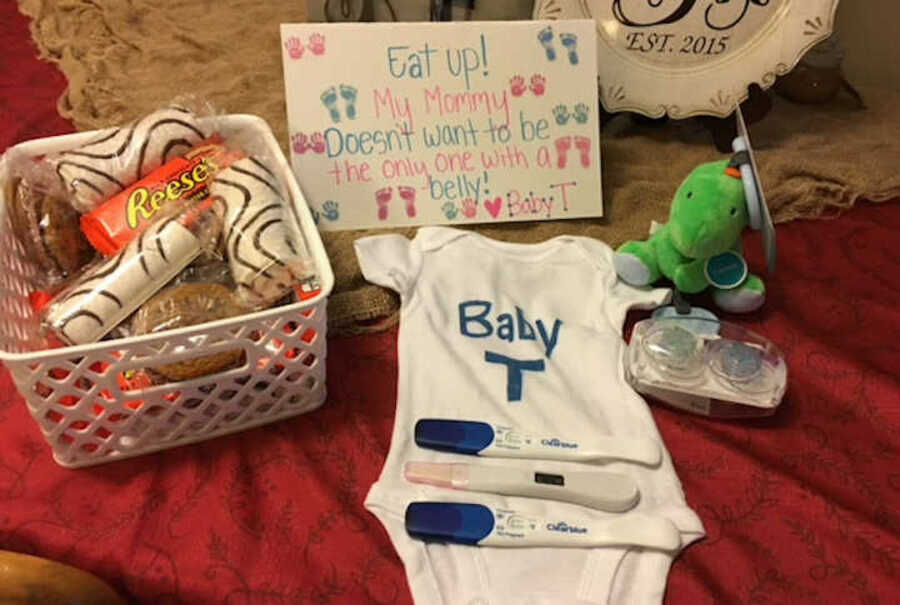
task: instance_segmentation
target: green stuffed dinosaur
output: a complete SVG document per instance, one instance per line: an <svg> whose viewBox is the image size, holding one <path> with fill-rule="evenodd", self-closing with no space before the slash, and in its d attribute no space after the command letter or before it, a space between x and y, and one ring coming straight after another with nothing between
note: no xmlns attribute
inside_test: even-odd
<svg viewBox="0 0 900 605"><path fill-rule="evenodd" d="M614 265L619 278L632 285L643 286L654 283L663 275L671 280L679 291L690 294L701 292L711 285L706 266L709 259L718 257L713 263L723 260L745 266L741 256L741 235L748 222L748 213L743 184L739 173L726 160L698 166L687 178L677 191L671 207L669 221L650 236L647 241L630 241L622 245L615 254ZM759 277L746 273L746 277L725 289L714 286L713 299L718 306L729 312L749 312L757 309L765 302L765 285ZM732 250L736 255L718 256Z"/></svg>

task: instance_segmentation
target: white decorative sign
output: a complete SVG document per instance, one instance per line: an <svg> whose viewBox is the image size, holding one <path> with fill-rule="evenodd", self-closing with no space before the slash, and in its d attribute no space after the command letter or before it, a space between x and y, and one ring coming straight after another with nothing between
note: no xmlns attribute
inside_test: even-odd
<svg viewBox="0 0 900 605"><path fill-rule="evenodd" d="M748 96L748 86L755 82L765 89L774 84L776 77L788 73L809 49L832 33L838 0L537 0L534 17L541 19L593 18L599 35L598 50L598 74L603 105L609 112L632 111L655 117L684 118L699 115L727 116Z"/></svg>
<svg viewBox="0 0 900 605"><path fill-rule="evenodd" d="M322 230L332 230L426 224L445 224L560 219L602 215L598 103L596 92L596 31L592 20L569 21L366 24L285 24L281 25L288 120L294 171Z"/></svg>

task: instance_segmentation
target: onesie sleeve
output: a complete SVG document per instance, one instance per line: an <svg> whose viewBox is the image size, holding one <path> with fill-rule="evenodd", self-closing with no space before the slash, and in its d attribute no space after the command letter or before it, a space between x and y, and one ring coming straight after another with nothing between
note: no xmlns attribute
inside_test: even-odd
<svg viewBox="0 0 900 605"><path fill-rule="evenodd" d="M421 255L410 240L397 234L359 238L354 244L356 253L363 275L367 281L393 290L402 295L407 294L414 284L421 265Z"/></svg>
<svg viewBox="0 0 900 605"><path fill-rule="evenodd" d="M621 334L628 311L632 309L652 309L668 302L671 296L671 290L667 288L637 287L629 285L618 278L615 272L613 261L614 251L606 244L592 238L579 238L578 241L602 276L603 292L602 312L605 319L616 332Z"/></svg>
<svg viewBox="0 0 900 605"><path fill-rule="evenodd" d="M673 292L668 288L634 287L616 278L608 289L604 307L605 315L612 326L618 333L622 331L627 313L632 309L653 309L669 301Z"/></svg>

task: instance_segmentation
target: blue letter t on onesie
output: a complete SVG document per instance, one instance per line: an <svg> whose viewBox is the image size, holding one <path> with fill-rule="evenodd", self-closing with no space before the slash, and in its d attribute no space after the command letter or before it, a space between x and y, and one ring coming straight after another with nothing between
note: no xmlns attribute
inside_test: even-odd
<svg viewBox="0 0 900 605"><path fill-rule="evenodd" d="M522 393L523 371L545 371L545 365L544 360L540 359L536 360L518 360L496 353L489 351L485 351L485 361L489 363L498 363L507 365L507 398L509 402L517 402L522 400Z"/></svg>

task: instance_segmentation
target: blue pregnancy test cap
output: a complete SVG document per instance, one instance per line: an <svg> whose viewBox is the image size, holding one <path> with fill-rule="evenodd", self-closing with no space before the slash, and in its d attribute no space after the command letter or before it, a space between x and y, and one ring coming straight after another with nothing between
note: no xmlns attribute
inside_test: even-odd
<svg viewBox="0 0 900 605"><path fill-rule="evenodd" d="M433 542L448 542L469 545L475 545L490 534L494 527L494 516L490 509L483 505L463 503L427 502L413 502L408 505L405 515L405 526L408 533L412 538Z"/></svg>
<svg viewBox="0 0 900 605"><path fill-rule="evenodd" d="M420 447L442 451L463 454L476 455L492 443L494 439L494 432L492 426L484 422L438 419L420 419L415 426L415 441Z"/></svg>

